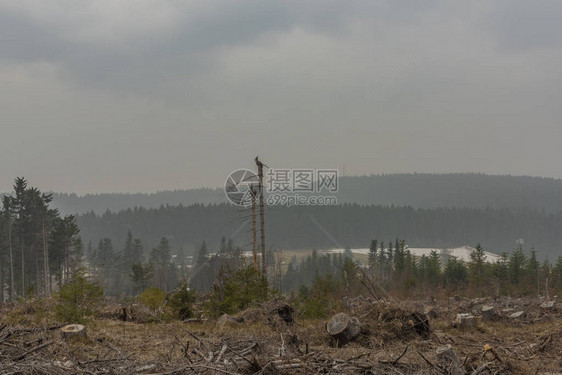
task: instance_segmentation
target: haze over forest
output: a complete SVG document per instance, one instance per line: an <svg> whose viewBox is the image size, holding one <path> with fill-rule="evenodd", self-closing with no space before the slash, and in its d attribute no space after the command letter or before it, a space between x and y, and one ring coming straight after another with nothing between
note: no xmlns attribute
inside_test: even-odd
<svg viewBox="0 0 562 375"><path fill-rule="evenodd" d="M556 258L562 243L562 236L558 229L562 224L562 181L548 178L505 176L492 176L481 174L397 174L341 178L337 206L313 207L267 207L266 214L268 245L273 250L349 247L366 247L372 238L391 240L397 238L406 239L411 247L453 247L481 243L487 250L498 253L515 249L517 240L523 239L527 247L535 247L540 257ZM54 193L53 206L66 214L77 214L83 242L96 244L102 238L110 238L115 245L123 243L129 230L149 248L156 246L161 237L169 238L176 251L192 255L203 240L213 249L219 245L219 240L224 236L233 240L237 245L248 248L251 242L248 211L227 203L223 188L159 192L152 194L97 194L82 196Z"/></svg>
<svg viewBox="0 0 562 375"><path fill-rule="evenodd" d="M417 208L459 207L466 208L527 209L555 213L562 210L562 179L521 176L499 176L480 174L458 174L396 174L340 177L339 192L334 194L340 204L346 203L405 206ZM136 193L92 194L80 195L54 192L53 197L53 205L63 213L72 214L80 214L92 211L98 215L108 210L114 212L134 207L155 208L167 205L214 204L227 202L223 187L167 191L151 193Z"/></svg>

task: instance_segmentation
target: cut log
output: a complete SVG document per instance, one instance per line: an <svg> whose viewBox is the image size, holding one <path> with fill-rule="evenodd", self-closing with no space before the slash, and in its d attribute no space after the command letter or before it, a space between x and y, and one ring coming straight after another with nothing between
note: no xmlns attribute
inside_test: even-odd
<svg viewBox="0 0 562 375"><path fill-rule="evenodd" d="M329 320L326 325L326 330L334 340L335 339L338 344L338 346L342 346L358 337L361 332L361 328L359 320L344 313L338 313Z"/></svg>
<svg viewBox="0 0 562 375"><path fill-rule="evenodd" d="M439 365L445 370L445 373L453 375L464 375L465 373L462 367L462 363L454 350L450 344L440 347L436 351L436 355L439 361Z"/></svg>
<svg viewBox="0 0 562 375"><path fill-rule="evenodd" d="M510 315L509 316L510 319L517 319L523 316L524 312L525 311L518 311L514 313L513 313Z"/></svg>
<svg viewBox="0 0 562 375"><path fill-rule="evenodd" d="M80 324L71 324L65 326L61 328L62 337L66 340L67 340L74 337L78 337L87 338L86 330L85 326L84 326Z"/></svg>
<svg viewBox="0 0 562 375"><path fill-rule="evenodd" d="M458 328L471 328L476 326L477 322L477 321L476 317L470 314L466 313L459 313L456 318L453 322L453 327Z"/></svg>
<svg viewBox="0 0 562 375"><path fill-rule="evenodd" d="M227 314L223 314L217 321L216 326L217 328L222 329L227 323L236 324L243 322L243 319L237 318L235 318Z"/></svg>
<svg viewBox="0 0 562 375"><path fill-rule="evenodd" d="M498 316L494 307L489 305L487 306L483 306L481 312L481 316L482 322L485 322L492 321L496 320Z"/></svg>

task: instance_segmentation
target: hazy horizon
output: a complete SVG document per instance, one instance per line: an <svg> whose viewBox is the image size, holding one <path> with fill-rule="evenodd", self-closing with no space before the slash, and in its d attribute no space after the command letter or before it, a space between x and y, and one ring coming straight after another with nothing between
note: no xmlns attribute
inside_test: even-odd
<svg viewBox="0 0 562 375"><path fill-rule="evenodd" d="M225 185L215 186L203 186L183 187L158 190L117 191L112 191L84 192L80 193L71 191L55 191L51 189L43 189L40 185L36 184L25 176L15 176L18 177L24 177L32 185L45 192L59 194L75 195L78 197L82 197L90 195L119 194L130 195L141 194L150 195L168 192L172 192L196 190L223 190ZM522 175L510 174L492 174L477 172L445 172L439 173L417 172L403 172L401 173L376 173L357 175L340 175L339 178L355 178L379 176L418 175L434 175L438 176L453 175L480 175L492 177L511 177L520 178L543 179L558 181L562 181L562 178L543 176ZM0 194L9 194L13 189L10 187L5 191L0 192Z"/></svg>

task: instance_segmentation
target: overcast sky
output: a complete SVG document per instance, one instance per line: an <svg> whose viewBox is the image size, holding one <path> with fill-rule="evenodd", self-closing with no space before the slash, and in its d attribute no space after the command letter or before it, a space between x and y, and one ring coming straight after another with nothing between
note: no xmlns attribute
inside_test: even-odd
<svg viewBox="0 0 562 375"><path fill-rule="evenodd" d="M151 191L222 185L229 172L242 167L252 167L256 154L271 167L345 168L346 175L401 172L473 172L562 177L562 1L475 1L327 1L134 1L0 1L0 191L9 191L15 176L24 176L39 189L78 193Z"/></svg>

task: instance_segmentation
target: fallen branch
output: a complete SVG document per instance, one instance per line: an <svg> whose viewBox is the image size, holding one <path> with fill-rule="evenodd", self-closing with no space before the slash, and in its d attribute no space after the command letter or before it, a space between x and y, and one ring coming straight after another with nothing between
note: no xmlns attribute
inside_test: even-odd
<svg viewBox="0 0 562 375"><path fill-rule="evenodd" d="M24 358L28 355L32 353L42 349L48 346L53 343L52 339L51 341L48 341L29 350L11 359L14 361L18 361Z"/></svg>
<svg viewBox="0 0 562 375"><path fill-rule="evenodd" d="M407 345L402 353L401 353L399 357L395 359L392 363L393 366L397 364L400 359L405 355L409 348L409 346Z"/></svg>
<svg viewBox="0 0 562 375"><path fill-rule="evenodd" d="M436 365L433 363L428 359L418 350L416 350L416 351L426 363L437 370L442 373L445 373L441 366L437 365Z"/></svg>

